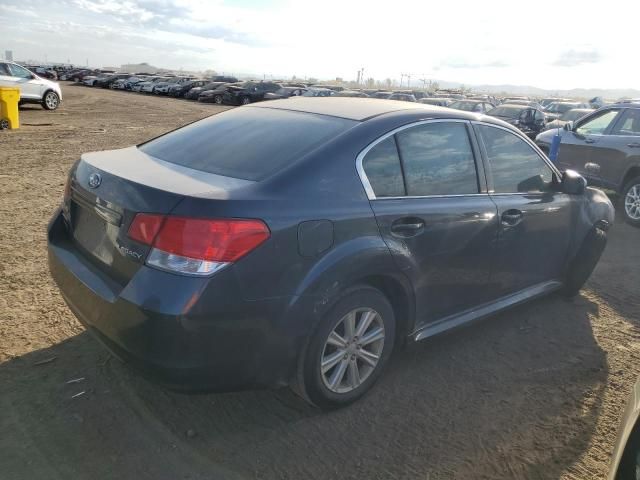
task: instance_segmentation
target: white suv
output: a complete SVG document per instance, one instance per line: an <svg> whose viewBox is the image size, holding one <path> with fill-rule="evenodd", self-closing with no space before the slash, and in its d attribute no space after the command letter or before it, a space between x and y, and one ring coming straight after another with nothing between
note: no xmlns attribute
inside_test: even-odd
<svg viewBox="0 0 640 480"><path fill-rule="evenodd" d="M46 110L55 110L61 103L62 96L60 87L58 83L42 78L23 67L12 62L0 61L0 87L16 87L20 89L20 103L40 103Z"/></svg>

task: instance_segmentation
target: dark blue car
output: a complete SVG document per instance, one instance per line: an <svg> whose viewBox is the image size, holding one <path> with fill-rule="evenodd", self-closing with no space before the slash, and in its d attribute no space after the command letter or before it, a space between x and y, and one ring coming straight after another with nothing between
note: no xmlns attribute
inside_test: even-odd
<svg viewBox="0 0 640 480"><path fill-rule="evenodd" d="M574 172L559 172L527 137L515 128L495 118L414 103L355 98L296 98L246 106L223 112L134 147L83 155L71 170L63 204L51 220L48 233L50 270L68 304L83 324L116 355L169 387L195 390L226 390L287 384L312 403L325 409L348 404L364 394L376 381L395 347L454 328L555 290L574 296L593 270L606 244L606 232L613 221L613 209L607 197Z"/></svg>

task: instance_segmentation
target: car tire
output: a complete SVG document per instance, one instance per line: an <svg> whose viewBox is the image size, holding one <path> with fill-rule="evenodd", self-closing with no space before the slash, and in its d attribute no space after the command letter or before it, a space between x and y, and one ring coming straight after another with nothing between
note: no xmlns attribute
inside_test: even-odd
<svg viewBox="0 0 640 480"><path fill-rule="evenodd" d="M388 300L379 290L366 286L359 286L347 292L322 319L301 354L296 380L292 386L294 391L310 403L324 410L329 410L345 406L352 403L369 391L381 374L392 352L395 338L395 319L393 310Z"/></svg>
<svg viewBox="0 0 640 480"><path fill-rule="evenodd" d="M242 106L243 105L247 105L251 103L251 101L250 97L246 96L242 97L240 102Z"/></svg>
<svg viewBox="0 0 640 480"><path fill-rule="evenodd" d="M222 105L223 101L223 99L222 95L215 95L214 98L214 103L220 105Z"/></svg>
<svg viewBox="0 0 640 480"><path fill-rule="evenodd" d="M576 296L588 279L595 268L603 252L607 242L607 237L606 232L599 228L595 227L586 236L580 248L568 268L564 283L563 292L565 296L570 298Z"/></svg>
<svg viewBox="0 0 640 480"><path fill-rule="evenodd" d="M56 110L60 103L59 95L55 92L50 90L51 91L47 91L43 97L42 104L43 108L47 110Z"/></svg>
<svg viewBox="0 0 640 480"><path fill-rule="evenodd" d="M626 222L635 227L640 228L640 176L632 179L625 185L622 191L623 215Z"/></svg>

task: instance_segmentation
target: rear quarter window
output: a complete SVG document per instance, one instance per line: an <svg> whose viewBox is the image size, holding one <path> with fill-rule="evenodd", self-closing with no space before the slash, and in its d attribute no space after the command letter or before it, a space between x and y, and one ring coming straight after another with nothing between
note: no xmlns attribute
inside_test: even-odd
<svg viewBox="0 0 640 480"><path fill-rule="evenodd" d="M140 150L152 156L168 162L209 173L253 181L259 181L283 169L358 123L352 120L328 116L265 108L242 107L212 116L166 134L139 146Z"/></svg>

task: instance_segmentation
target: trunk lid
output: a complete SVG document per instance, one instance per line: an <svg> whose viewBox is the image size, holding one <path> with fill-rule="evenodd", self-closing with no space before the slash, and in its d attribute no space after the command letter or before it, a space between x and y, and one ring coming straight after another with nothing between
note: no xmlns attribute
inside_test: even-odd
<svg viewBox="0 0 640 480"><path fill-rule="evenodd" d="M150 247L131 240L128 236L128 229L137 213L169 214L185 196L213 199L227 199L231 189L251 182L205 173L163 161L142 152L136 146L120 150L84 154L71 174L70 193L63 210L71 240L84 257L119 283L125 284L143 264Z"/></svg>

